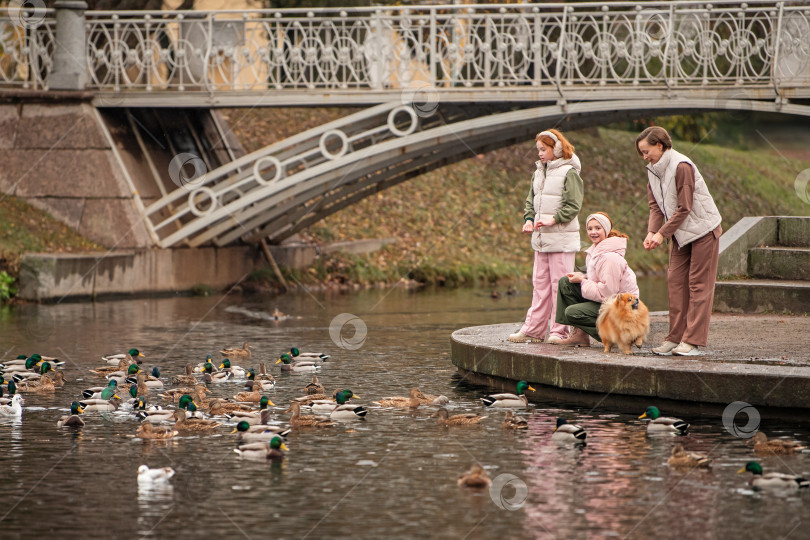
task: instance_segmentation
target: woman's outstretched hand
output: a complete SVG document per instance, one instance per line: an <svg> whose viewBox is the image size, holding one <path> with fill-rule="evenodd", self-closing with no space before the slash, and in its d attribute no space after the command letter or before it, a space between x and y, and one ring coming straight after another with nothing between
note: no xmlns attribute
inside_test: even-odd
<svg viewBox="0 0 810 540"><path fill-rule="evenodd" d="M528 220L524 222L524 224L522 230L523 233L532 233L534 228L533 221Z"/></svg>
<svg viewBox="0 0 810 540"><path fill-rule="evenodd" d="M663 237L660 233L656 233L648 232L643 244L646 250L651 250L656 248L663 243Z"/></svg>

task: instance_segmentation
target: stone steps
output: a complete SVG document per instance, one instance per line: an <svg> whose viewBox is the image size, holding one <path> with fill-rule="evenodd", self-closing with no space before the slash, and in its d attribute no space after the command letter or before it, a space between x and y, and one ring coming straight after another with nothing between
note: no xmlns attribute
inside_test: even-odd
<svg viewBox="0 0 810 540"><path fill-rule="evenodd" d="M810 281L799 280L767 279L744 279L740 280L717 281L715 289L713 311L731 313L761 313L770 312L779 313L810 314Z"/></svg>
<svg viewBox="0 0 810 540"><path fill-rule="evenodd" d="M785 313L810 314L810 217L782 216L743 218L721 237L720 262L714 298L714 311L734 313Z"/></svg>
<svg viewBox="0 0 810 540"><path fill-rule="evenodd" d="M792 280L810 280L810 247L795 247L773 246L768 247L753 248L749 251L748 272L751 277L769 279Z"/></svg>

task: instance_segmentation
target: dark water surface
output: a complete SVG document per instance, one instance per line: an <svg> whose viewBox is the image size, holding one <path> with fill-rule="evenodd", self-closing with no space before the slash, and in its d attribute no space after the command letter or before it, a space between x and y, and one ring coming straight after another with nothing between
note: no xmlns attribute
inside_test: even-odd
<svg viewBox="0 0 810 540"><path fill-rule="evenodd" d="M38 352L64 358L68 384L51 395L28 393L21 423L0 418L0 538L58 537L309 538L590 538L600 536L643 538L804 538L810 515L808 494L761 494L747 489L748 476L734 473L752 457L751 448L725 431L718 416L686 417L695 428L680 440L688 449L709 452L715 461L711 471L671 471L665 463L675 439L670 436L650 438L636 416L613 411L608 398L597 411L541 401L522 413L531 425L527 433L511 434L501 429L501 411L488 411L482 426L444 429L436 425L432 406L411 411L379 408L370 402L386 395L405 395L411 386L451 398L452 413L483 412L479 399L486 389L460 382L449 360L449 333L464 326L522 320L529 294L492 300L487 290L373 291L337 296L299 294L272 299L233 297L151 299L18 307L0 312L0 336L3 358ZM291 346L332 354L319 376L329 392L338 387L351 388L371 411L364 422L344 423L335 428L291 433L287 459L278 465L238 459L230 425L215 435L183 437L161 444L133 438L137 423L130 412L87 414L83 431L59 430L54 425L83 388L104 384L86 370L101 365L100 355L137 347L147 355L144 366L158 365L168 386L170 376L226 346L240 346L244 340L254 345L254 358L239 364L250 366L272 361ZM367 327L366 341L357 351L338 348L329 336L330 322L341 313L355 314ZM506 485L493 502L489 492L472 492L456 487L456 477L477 460L493 478ZM588 429L588 445L583 448L558 447L549 440L556 416L563 415ZM289 399L302 394L309 374L281 374L274 368L279 387L269 393L280 422ZM177 470L169 489L139 491L136 471L140 464ZM766 471L810 472L807 455L760 459ZM810 432L801 427L769 421L762 427L769 434L810 442ZM651 310L666 309L662 281L646 281L642 290ZM214 395L230 396L243 389L240 383L213 385ZM298 318L280 321L265 320L275 307ZM529 497L519 505L524 484ZM148 401L161 403L153 389Z"/></svg>

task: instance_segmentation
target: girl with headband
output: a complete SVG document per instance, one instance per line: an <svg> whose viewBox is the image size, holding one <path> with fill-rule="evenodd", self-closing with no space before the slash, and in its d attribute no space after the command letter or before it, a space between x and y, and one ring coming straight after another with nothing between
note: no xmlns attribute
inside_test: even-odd
<svg viewBox="0 0 810 540"><path fill-rule="evenodd" d="M639 291L635 274L624 258L627 247L628 236L613 228L611 219L604 212L597 212L588 216L585 221L587 233L593 244L586 251L586 274L574 272L568 274L560 280L557 300L556 323L571 325L573 329L568 339L560 342L562 346L590 346L589 336L601 342L596 327L596 322L602 302L611 295L621 293L628 293L638 296Z"/></svg>
<svg viewBox="0 0 810 540"><path fill-rule="evenodd" d="M563 324L555 323L552 317L556 310L558 280L574 269L576 254L580 248L578 214L582 204L584 189L580 175L581 165L570 142L556 129L539 132L535 139L539 158L524 207L524 224L522 232L531 234L531 245L534 251L533 284L533 297L523 325L519 331L508 336L509 341L522 343L543 341L552 321L547 343L557 343L567 339L570 330Z"/></svg>

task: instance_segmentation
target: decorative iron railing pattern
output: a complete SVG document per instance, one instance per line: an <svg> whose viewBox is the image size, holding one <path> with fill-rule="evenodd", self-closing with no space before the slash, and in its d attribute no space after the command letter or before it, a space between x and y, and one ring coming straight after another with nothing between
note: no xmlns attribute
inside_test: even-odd
<svg viewBox="0 0 810 540"><path fill-rule="evenodd" d="M461 5L237 11L86 12L88 86L105 92L161 90L223 92L227 91L400 89L416 84L432 85L438 92L461 88L557 87L561 93L566 86L642 85L649 87L687 87L711 84L796 86L810 79L810 5L806 2L751 1L746 3L722 0L711 3L689 1L556 4ZM47 88L48 63L53 53L53 19L49 10L36 25L1 18L3 44L0 83Z"/></svg>
<svg viewBox="0 0 810 540"><path fill-rule="evenodd" d="M55 47L55 31L56 27L53 11L42 8L27 9L7 5L0 13L0 86L15 87L34 90L47 89L47 81L53 65L53 58Z"/></svg>

